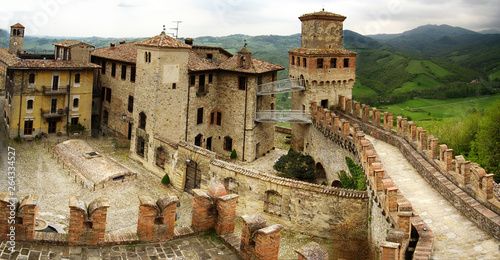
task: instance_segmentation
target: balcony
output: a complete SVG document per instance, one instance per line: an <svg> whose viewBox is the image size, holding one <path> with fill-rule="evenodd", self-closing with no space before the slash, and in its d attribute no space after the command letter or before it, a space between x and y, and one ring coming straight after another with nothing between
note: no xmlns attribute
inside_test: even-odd
<svg viewBox="0 0 500 260"><path fill-rule="evenodd" d="M68 93L68 91L69 87L61 87L55 88L51 87L43 86L43 93L46 95L63 95Z"/></svg>
<svg viewBox="0 0 500 260"><path fill-rule="evenodd" d="M60 108L55 111L55 112L53 111L41 109L41 116L46 119L54 118L58 118L63 117L67 115L67 109Z"/></svg>
<svg viewBox="0 0 500 260"><path fill-rule="evenodd" d="M284 80L275 81L258 85L257 88L257 95L265 95L288 92L299 91L305 90L305 87L300 84L300 80L298 79L282 79Z"/></svg>
<svg viewBox="0 0 500 260"><path fill-rule="evenodd" d="M312 122L309 116L311 114L307 111L301 110L266 110L262 111L256 111L256 122L283 123L296 123L311 124Z"/></svg>

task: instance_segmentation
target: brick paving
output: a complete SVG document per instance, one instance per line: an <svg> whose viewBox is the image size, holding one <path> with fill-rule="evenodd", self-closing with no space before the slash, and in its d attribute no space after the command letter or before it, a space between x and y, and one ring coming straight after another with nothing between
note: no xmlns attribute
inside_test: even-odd
<svg viewBox="0 0 500 260"><path fill-rule="evenodd" d="M103 259L116 260L135 259L144 260L149 259L153 260L158 259L166 259L179 260L183 259L190 260L202 260L206 259L225 260L240 259L232 250L221 242L208 235L199 235L194 237L182 238L160 243L142 244L123 245L96 247L95 246L81 247L58 246L48 245L34 245L27 243L16 243L15 252L11 254L4 241L0 245L0 259L26 260L61 259L71 259L94 260Z"/></svg>
<svg viewBox="0 0 500 260"><path fill-rule="evenodd" d="M373 144L385 168L386 172L391 178L401 192L412 204L414 209L433 231L435 236L432 259L500 259L500 242L483 231L461 213L423 178L397 148L382 141L366 136Z"/></svg>

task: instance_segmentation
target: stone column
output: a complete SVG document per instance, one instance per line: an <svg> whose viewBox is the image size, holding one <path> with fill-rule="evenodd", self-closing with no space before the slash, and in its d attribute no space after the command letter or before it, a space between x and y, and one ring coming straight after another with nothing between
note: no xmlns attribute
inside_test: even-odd
<svg viewBox="0 0 500 260"><path fill-rule="evenodd" d="M362 121L364 122L368 122L370 119L370 106L366 105L363 104L362 107Z"/></svg>
<svg viewBox="0 0 500 260"><path fill-rule="evenodd" d="M230 195L225 195L218 198L216 202L216 206L218 214L217 220L215 226L215 228L217 235L229 234L234 232L235 225L236 211L237 202L239 196L235 194L228 194Z"/></svg>
<svg viewBox="0 0 500 260"><path fill-rule="evenodd" d="M354 101L353 116L356 118L360 118L360 112L361 106L360 102Z"/></svg>
<svg viewBox="0 0 500 260"><path fill-rule="evenodd" d="M347 114L352 114L352 99L346 98L345 105L345 110Z"/></svg>
<svg viewBox="0 0 500 260"><path fill-rule="evenodd" d="M268 260L277 260L279 255L280 239L280 234L283 226L279 224L274 225L270 226L260 229L256 231L254 236L255 246L255 259Z"/></svg>

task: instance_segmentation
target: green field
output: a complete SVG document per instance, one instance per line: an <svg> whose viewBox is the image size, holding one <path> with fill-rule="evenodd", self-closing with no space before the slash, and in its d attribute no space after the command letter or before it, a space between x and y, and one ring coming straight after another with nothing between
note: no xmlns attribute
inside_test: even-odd
<svg viewBox="0 0 500 260"><path fill-rule="evenodd" d="M366 86L362 85L360 80L356 80L356 81L353 87L352 94L352 95L357 97L362 96L373 95L377 95L378 93L372 89Z"/></svg>
<svg viewBox="0 0 500 260"><path fill-rule="evenodd" d="M386 107L381 107L381 110L389 112L396 116L401 115L409 118L418 124L419 121L427 121L435 119L455 118L459 119L464 118L467 116L468 111L474 110L481 110L491 106L491 104L500 99L500 94L495 95L466 98L449 99L445 100L427 99L419 99L409 100L399 104L390 105Z"/></svg>
<svg viewBox="0 0 500 260"><path fill-rule="evenodd" d="M496 79L500 79L500 70L497 71L489 75L489 79L492 81L494 81Z"/></svg>
<svg viewBox="0 0 500 260"><path fill-rule="evenodd" d="M401 88L398 88L393 91L395 94L408 92L410 91L428 89L434 89L439 83L434 79L430 77L426 74L418 74L413 81L409 82L409 81L405 82Z"/></svg>
<svg viewBox="0 0 500 260"><path fill-rule="evenodd" d="M426 75L433 77L431 76L443 77L452 74L452 73L431 61L429 60L411 60L408 65L406 69L407 72L411 74L428 74Z"/></svg>

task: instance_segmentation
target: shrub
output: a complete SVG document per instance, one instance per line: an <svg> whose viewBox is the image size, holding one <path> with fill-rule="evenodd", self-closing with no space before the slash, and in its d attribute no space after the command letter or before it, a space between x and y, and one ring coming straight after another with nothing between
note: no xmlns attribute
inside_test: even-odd
<svg viewBox="0 0 500 260"><path fill-rule="evenodd" d="M86 130L85 126L84 126L79 123L77 124L67 124L66 127L67 131L71 133L72 132L82 132Z"/></svg>
<svg viewBox="0 0 500 260"><path fill-rule="evenodd" d="M236 159L237 157L237 153L235 149L233 149L230 156L231 159Z"/></svg>
<svg viewBox="0 0 500 260"><path fill-rule="evenodd" d="M312 157L308 155L304 155L300 153L296 152L292 149L290 149L287 154L280 157L273 167L276 170L283 173L288 177L292 178L296 178L301 180L312 179L315 177L314 166L314 161Z"/></svg>
<svg viewBox="0 0 500 260"><path fill-rule="evenodd" d="M163 185L169 185L170 183L170 179L168 175L169 174L165 174L162 179L161 182Z"/></svg>
<svg viewBox="0 0 500 260"><path fill-rule="evenodd" d="M347 171L342 170L338 173L339 179L342 184L343 187L347 189L364 190L366 190L366 178L363 171L362 167L355 163L351 158L347 157L345 157L346 163L348 167L350 174L349 176L346 172Z"/></svg>

